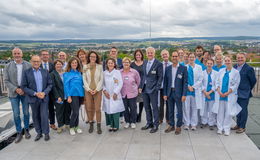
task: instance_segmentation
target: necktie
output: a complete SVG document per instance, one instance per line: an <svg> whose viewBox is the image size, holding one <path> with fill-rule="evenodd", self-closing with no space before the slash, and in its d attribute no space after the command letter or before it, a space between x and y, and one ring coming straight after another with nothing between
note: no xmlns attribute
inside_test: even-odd
<svg viewBox="0 0 260 160"><path fill-rule="evenodd" d="M48 70L47 65L47 63L44 63L44 69Z"/></svg>
<svg viewBox="0 0 260 160"><path fill-rule="evenodd" d="M148 73L151 67L151 61L148 61L146 71L148 75Z"/></svg>

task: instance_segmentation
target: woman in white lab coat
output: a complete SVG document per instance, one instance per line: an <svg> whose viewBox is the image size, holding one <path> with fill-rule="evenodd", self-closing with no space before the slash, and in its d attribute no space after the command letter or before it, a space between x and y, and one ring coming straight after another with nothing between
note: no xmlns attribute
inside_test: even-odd
<svg viewBox="0 0 260 160"><path fill-rule="evenodd" d="M119 122L120 112L122 112L125 110L121 94L120 92L123 85L123 82L121 74L119 70L116 70L116 63L114 59L109 57L106 61L106 69L104 72L104 80L103 91L104 95L103 102L103 111L105 112L106 118L106 124L111 127L109 128L110 133L112 131L116 132L119 128Z"/></svg>
<svg viewBox="0 0 260 160"><path fill-rule="evenodd" d="M217 125L218 129L217 133L221 135L224 130L224 133L227 137L230 133L230 129L232 122L232 116L236 115L241 111L241 107L238 105L237 100L237 91L240 81L240 76L239 71L238 71L232 67L232 61L231 57L226 56L224 59L226 67L226 69L223 69L219 71L218 78L216 84L217 91L216 96L216 98L215 102L213 106L213 112L217 113Z"/></svg>
<svg viewBox="0 0 260 160"><path fill-rule="evenodd" d="M197 125L198 121L198 109L202 109L202 80L203 78L202 73L202 69L200 65L195 64L195 55L194 53L190 53L188 57L189 59L189 64L185 65L187 66L188 74L188 90L186 99L183 111L184 129L186 130L190 129L189 128L190 125L192 130L196 130Z"/></svg>
<svg viewBox="0 0 260 160"><path fill-rule="evenodd" d="M212 112L212 110L215 100L216 81L218 73L217 71L213 70L214 60L212 59L208 59L206 62L207 69L203 71L202 91L202 108L204 108L204 112L201 118L202 128L206 126L208 123L210 130L214 130L214 126L216 123L216 114Z"/></svg>

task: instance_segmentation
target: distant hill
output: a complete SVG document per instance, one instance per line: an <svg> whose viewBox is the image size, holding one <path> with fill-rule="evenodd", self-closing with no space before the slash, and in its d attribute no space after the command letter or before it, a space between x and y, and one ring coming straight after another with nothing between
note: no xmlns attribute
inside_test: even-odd
<svg viewBox="0 0 260 160"><path fill-rule="evenodd" d="M0 40L0 43L97 43L104 44L116 42L135 42L150 41L150 39L61 39L59 40ZM250 36L237 36L235 37L191 37L175 38L171 37L157 38L152 38L151 41L178 41L197 40L239 40L260 40L260 37Z"/></svg>

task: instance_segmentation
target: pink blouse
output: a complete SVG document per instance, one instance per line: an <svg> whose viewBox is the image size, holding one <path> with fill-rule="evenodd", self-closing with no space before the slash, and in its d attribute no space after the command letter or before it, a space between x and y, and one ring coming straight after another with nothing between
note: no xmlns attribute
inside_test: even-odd
<svg viewBox="0 0 260 160"><path fill-rule="evenodd" d="M135 70L136 69L130 68L129 72L124 72L122 68L120 71L122 76L123 82L123 86L121 90L121 93L123 98L127 97L128 99L137 97L138 95L138 88L140 84L140 77L139 73Z"/></svg>

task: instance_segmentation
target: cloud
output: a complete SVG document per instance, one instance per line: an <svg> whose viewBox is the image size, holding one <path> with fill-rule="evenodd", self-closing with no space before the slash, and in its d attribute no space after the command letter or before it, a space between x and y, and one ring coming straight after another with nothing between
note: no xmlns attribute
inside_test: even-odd
<svg viewBox="0 0 260 160"><path fill-rule="evenodd" d="M149 26L150 0L77 0L73 1L67 0L0 0L0 39L51 39L74 38L84 38L88 39L95 38L148 38L149 34ZM152 37L182 37L205 36L238 36L242 35L255 36L260 36L260 0L245 1L241 0L161 0L159 1L151 0L152 30Z"/></svg>

